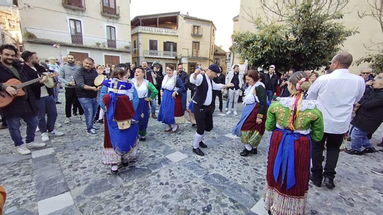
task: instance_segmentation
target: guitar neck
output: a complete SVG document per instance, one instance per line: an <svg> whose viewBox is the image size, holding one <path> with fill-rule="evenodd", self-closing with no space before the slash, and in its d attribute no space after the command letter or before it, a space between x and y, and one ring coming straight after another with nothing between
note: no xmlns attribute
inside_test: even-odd
<svg viewBox="0 0 383 215"><path fill-rule="evenodd" d="M18 89L23 88L27 86L35 83L40 81L42 78L43 77L38 77L40 78L33 79L29 81L25 82L24 82L21 84L14 86Z"/></svg>

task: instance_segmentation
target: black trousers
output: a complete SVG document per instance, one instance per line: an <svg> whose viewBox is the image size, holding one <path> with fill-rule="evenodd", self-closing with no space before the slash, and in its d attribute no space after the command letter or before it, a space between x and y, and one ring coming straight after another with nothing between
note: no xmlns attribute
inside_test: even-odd
<svg viewBox="0 0 383 215"><path fill-rule="evenodd" d="M155 88L158 90L157 101L158 101L158 105L161 105L161 97L162 99L161 95L160 90L161 92L161 87L159 88Z"/></svg>
<svg viewBox="0 0 383 215"><path fill-rule="evenodd" d="M197 126L197 133L201 135L205 134L204 133L204 131L211 131L213 128L213 112L214 110L212 105L208 106L203 106L205 105L200 106L196 104L195 103L194 110L194 114Z"/></svg>
<svg viewBox="0 0 383 215"><path fill-rule="evenodd" d="M79 114L83 116L84 112L79 102L74 88L65 88L65 99L66 97L65 106L65 111L66 117L71 117L72 106L73 108L73 113L77 113L77 110Z"/></svg>
<svg viewBox="0 0 383 215"><path fill-rule="evenodd" d="M223 101L222 92L220 91L213 91L213 100L212 104L214 105L214 109L212 110L215 110L215 102L217 95L219 99L219 109L222 113L223 107Z"/></svg>
<svg viewBox="0 0 383 215"><path fill-rule="evenodd" d="M333 134L325 133L321 141L313 143L312 148L312 165L313 165L311 169L313 180L320 181L323 179L323 176L334 180L336 172L335 169L337 165L338 159L339 157L340 147L343 141L343 134ZM323 171L322 163L324 159L323 153L325 144L326 144L326 149L327 153L326 158L326 163Z"/></svg>

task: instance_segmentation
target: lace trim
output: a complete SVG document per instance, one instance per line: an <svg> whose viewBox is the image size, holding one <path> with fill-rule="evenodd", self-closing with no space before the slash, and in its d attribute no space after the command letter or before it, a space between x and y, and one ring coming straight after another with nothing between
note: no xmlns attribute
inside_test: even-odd
<svg viewBox="0 0 383 215"><path fill-rule="evenodd" d="M317 101L315 100L302 100L300 111L310 110L311 109L315 109L317 106ZM295 100L294 98L290 97L281 97L276 100L279 101L281 105L290 109L291 109L292 106Z"/></svg>

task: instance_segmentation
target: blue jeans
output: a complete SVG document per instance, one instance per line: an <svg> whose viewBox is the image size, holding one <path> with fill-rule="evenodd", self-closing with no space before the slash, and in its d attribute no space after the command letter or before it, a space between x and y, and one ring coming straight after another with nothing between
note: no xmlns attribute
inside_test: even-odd
<svg viewBox="0 0 383 215"><path fill-rule="evenodd" d="M365 132L356 127L353 127L351 134L351 148L360 152L362 147L366 148L370 148L373 147L369 140L367 136L369 134Z"/></svg>
<svg viewBox="0 0 383 215"><path fill-rule="evenodd" d="M97 100L97 98L78 98L79 101L84 111L86 122L87 131L89 131L93 128L93 124L97 110L98 105Z"/></svg>
<svg viewBox="0 0 383 215"><path fill-rule="evenodd" d="M156 102L157 104L156 99L154 99L150 102L151 110L151 114L155 114L156 108Z"/></svg>
<svg viewBox="0 0 383 215"><path fill-rule="evenodd" d="M17 117L13 117L9 118L6 119L8 126L11 138L16 146L20 146L20 145L24 144L21 134L20 129L21 125L20 120L23 119L27 126L26 133L27 134L26 139L26 143L29 143L34 141L36 128L37 128L37 117L35 116L21 116Z"/></svg>
<svg viewBox="0 0 383 215"><path fill-rule="evenodd" d="M274 92L272 90L268 90L266 91L267 95L267 99L270 104L273 98Z"/></svg>
<svg viewBox="0 0 383 215"><path fill-rule="evenodd" d="M54 130L55 123L57 118L57 111L55 102L55 98L52 96L47 96L45 97L41 97L41 99L36 101L39 110L38 115L38 126L40 130L41 133L44 133L48 131L50 132ZM47 115L47 119L46 120L45 115Z"/></svg>

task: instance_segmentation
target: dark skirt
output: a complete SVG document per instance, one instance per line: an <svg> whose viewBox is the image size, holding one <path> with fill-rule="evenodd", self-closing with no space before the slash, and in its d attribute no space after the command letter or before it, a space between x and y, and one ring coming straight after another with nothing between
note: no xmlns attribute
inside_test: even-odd
<svg viewBox="0 0 383 215"><path fill-rule="evenodd" d="M285 133L285 131L277 129L272 134L269 150L267 170L267 174L266 178L267 182L265 196L265 208L273 213L271 214L304 214L307 196L308 186L309 181L311 141L310 136L296 134L294 144L285 144L280 149L280 144L283 144L283 140ZM275 173L276 173L274 165L278 159L278 154L279 150L283 150L281 154L287 153L290 149L294 154L293 160L294 170L292 176L294 177L295 183L290 189L287 189L287 173L284 177L281 169L280 168L278 180L275 180ZM287 160L292 158L288 157ZM282 181L283 176L285 179Z"/></svg>
<svg viewBox="0 0 383 215"><path fill-rule="evenodd" d="M139 102L136 112L139 123L139 131L145 133L148 125L149 119L149 102L144 99L146 98L141 98L140 97Z"/></svg>
<svg viewBox="0 0 383 215"><path fill-rule="evenodd" d="M176 117L180 117L184 116L184 110L183 106L182 95L177 95L175 99L175 105L174 116Z"/></svg>

